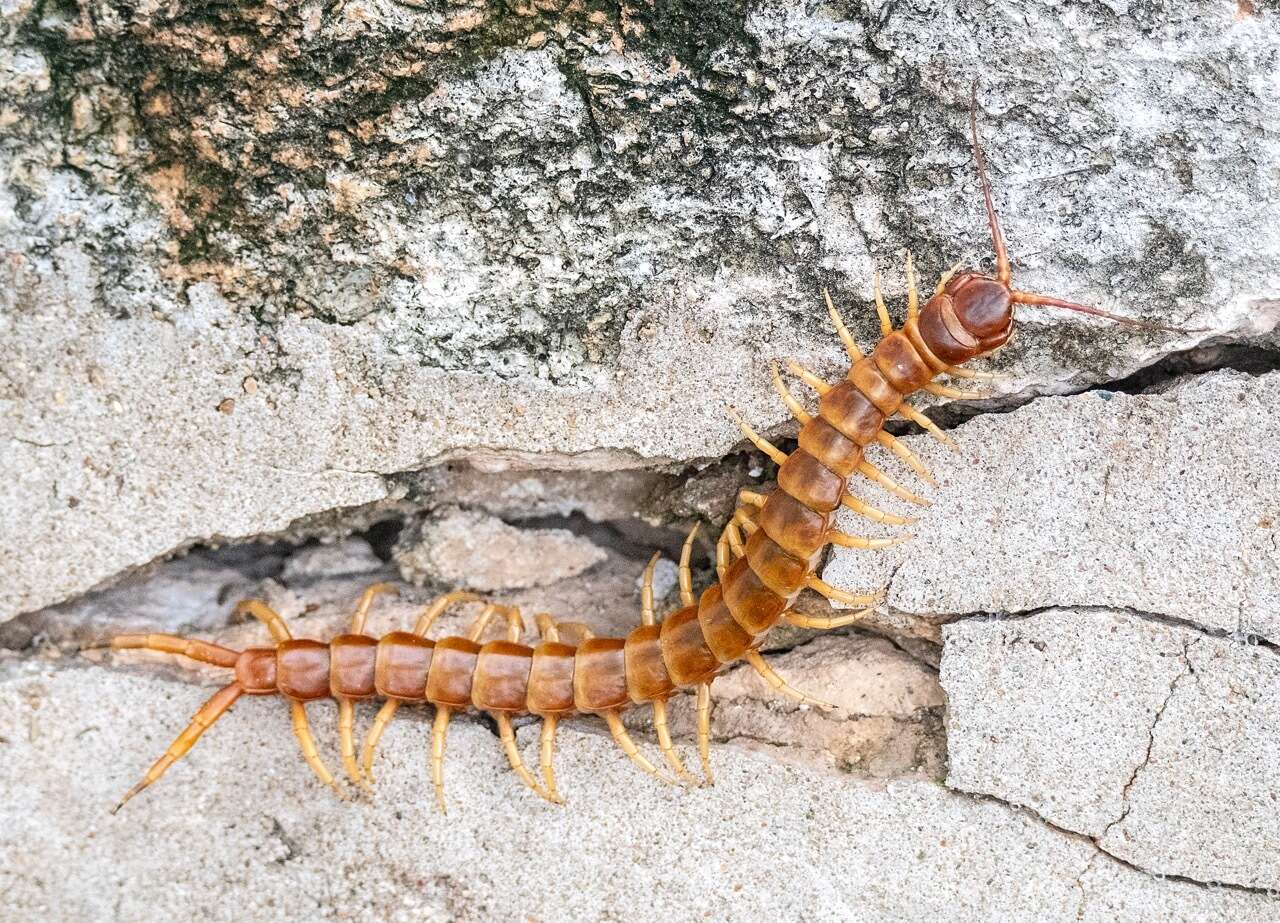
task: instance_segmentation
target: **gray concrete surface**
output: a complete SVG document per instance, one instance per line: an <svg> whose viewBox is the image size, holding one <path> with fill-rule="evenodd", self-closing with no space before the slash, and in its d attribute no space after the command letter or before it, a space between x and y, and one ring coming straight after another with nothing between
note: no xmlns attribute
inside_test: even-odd
<svg viewBox="0 0 1280 923"><path fill-rule="evenodd" d="M947 692L948 786L1027 806L1053 824L1093 837L1105 851L1152 872L1280 890L1280 840L1273 821L1280 784L1280 658L1273 647L1250 646L1124 612L1050 610L1027 618L965 621L945 627L941 680Z"/></svg>

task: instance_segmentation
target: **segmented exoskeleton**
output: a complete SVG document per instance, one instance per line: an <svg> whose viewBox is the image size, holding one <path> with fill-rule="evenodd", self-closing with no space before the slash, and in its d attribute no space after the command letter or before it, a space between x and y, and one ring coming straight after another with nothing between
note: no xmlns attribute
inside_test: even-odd
<svg viewBox="0 0 1280 923"><path fill-rule="evenodd" d="M830 386L793 363L792 370L820 394L815 415L793 397L774 370L774 385L800 424L797 449L786 454L740 422L746 436L779 465L776 487L766 494L742 491L739 506L717 542L718 581L694 599L689 563L693 533L685 543L680 570L681 609L658 623L653 610L652 577L656 555L645 572L641 624L625 638L594 638L582 625L556 626L548 616L537 617L541 640L534 647L520 644L523 623L517 610L488 603L467 636L428 640L425 635L436 618L453 603L480 601L469 593L446 594L425 610L414 630L373 638L362 633L374 596L391 588L381 583L364 592L349 632L327 643L292 639L281 617L257 600L241 603L238 610L259 617L270 629L275 646L236 652L210 643L160 634L116 637L112 647L166 651L234 670L235 679L203 705L188 727L120 804L159 778L240 695L283 695L290 703L295 733L307 762L324 782L338 787L317 754L304 703L329 696L337 699L343 763L350 781L368 788L377 740L400 704L427 702L436 708L430 759L436 795L443 809L443 760L447 725L455 712L473 707L495 717L509 762L524 783L547 800L560 801L552 763L555 728L560 717L578 712L603 716L622 751L648 773L675 782L641 755L618 716L629 705L653 705L656 735L665 760L676 778L693 781L671 741L665 705L680 689L696 689L699 755L709 782L710 684L729 665L744 659L778 691L817 705L774 674L757 651L764 636L780 621L809 628L832 628L858 621L867 610L826 618L806 617L790 610L805 587L848 606L873 606L876 595L848 593L829 586L815 575L827 544L874 550L903 539L847 535L834 529L835 512L842 505L875 522L903 526L913 521L874 508L849 492L854 476L875 483L908 502L925 506L928 502L895 482L865 457L873 443L885 447L927 481L933 480L921 462L883 427L894 414L917 424L945 443L950 438L904 400L920 389L947 398L977 397L935 382L938 376L991 377L960 366L1005 344L1013 333L1014 305L1049 305L1155 328L1080 304L1015 290L978 135L974 98L970 117L975 159L995 252L995 275L954 268L943 275L933 296L920 308L911 256L907 257L907 321L894 330L876 279L875 301L883 336L870 355L862 355L828 296L827 309L852 363L844 380ZM543 718L539 783L522 762L510 720L521 713ZM364 744L361 763L356 760L353 702L374 697L386 699ZM496 615L508 622L508 638L482 643L483 632ZM560 637L572 629L573 644Z"/></svg>

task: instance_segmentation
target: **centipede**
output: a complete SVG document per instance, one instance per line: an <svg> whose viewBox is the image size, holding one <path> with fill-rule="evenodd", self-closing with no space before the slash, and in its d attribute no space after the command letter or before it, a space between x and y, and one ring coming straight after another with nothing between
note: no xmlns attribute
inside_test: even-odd
<svg viewBox="0 0 1280 923"><path fill-rule="evenodd" d="M1016 289L979 134L976 84L970 91L969 122L973 155L994 252L994 274L955 265L942 274L932 296L921 305L911 253L906 256L906 321L895 329L875 273L874 300L882 339L863 354L826 289L824 305L850 361L846 377L831 384L792 361L787 369L817 394L816 412L809 412L772 365L772 384L798 425L796 448L786 453L730 411L747 440L777 464L776 486L764 492L740 490L733 513L714 542L716 580L695 596L690 561L697 525L684 542L678 572L680 609L659 620L655 614L653 582L656 554L643 572L639 625L625 637L596 637L582 622L557 622L547 613L536 616L537 642L521 644L526 625L519 611L462 591L442 595L424 609L414 628L374 638L364 631L375 598L395 588L383 582L370 587L359 597L349 630L327 642L292 637L284 619L261 600L242 601L235 612L264 622L273 646L236 651L210 642L165 634L128 634L112 638L110 648L165 652L233 671L233 679L205 702L167 750L113 809L113 813L163 776L243 696L279 696L287 701L301 755L322 783L344 791L319 755L306 707L324 698L336 701L342 763L349 783L372 793L375 750L387 725L403 705L430 704L434 709L430 749L432 783L439 808L445 811L444 766L447 730L453 715L470 710L491 715L512 771L528 789L550 802L563 803L553 767L557 723L575 714L602 718L618 747L644 773L668 783L689 786L713 782L710 754L711 685L727 668L744 661L778 692L811 706L830 707L791 686L769 666L759 648L778 624L828 631L859 622L882 600L881 592L853 593L828 585L817 572L829 546L875 551L910 538L905 532L870 538L837 530L836 513L843 507L871 522L902 529L917 520L875 508L852 491L871 484L918 508L931 502L899 483L867 457L873 446L887 452L928 485L938 483L917 456L885 427L899 417L955 449L953 439L907 399L921 391L950 401L987 396L945 384L939 378L990 380L997 376L964 366L1005 346L1014 334L1016 308L1054 307L1148 329L1187 330L1117 315L1092 306ZM700 779L687 768L672 740L667 708L674 695L694 694ZM622 721L625 709L649 706L665 771L646 758ZM465 636L426 637L433 624L448 608L465 603L482 607ZM525 715L541 719L537 778L522 759L512 720ZM793 608L799 594L807 588L850 610L831 616L804 615ZM357 755L354 705L364 699L383 701ZM505 638L484 640L495 618L506 623Z"/></svg>

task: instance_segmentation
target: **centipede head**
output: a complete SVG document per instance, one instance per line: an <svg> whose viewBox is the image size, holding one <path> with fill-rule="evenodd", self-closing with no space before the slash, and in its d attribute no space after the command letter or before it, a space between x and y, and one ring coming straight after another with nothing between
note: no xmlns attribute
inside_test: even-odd
<svg viewBox="0 0 1280 923"><path fill-rule="evenodd" d="M974 156L982 190L995 252L997 268L994 276L974 271L961 271L948 280L943 290L950 298L956 318L971 337L980 343L982 353L987 353L1007 343L1013 332L1014 312L1017 305L1055 307L1099 317L1135 327L1181 333L1201 331L1206 328L1183 328L1139 320L1111 313L1098 308L1053 297L1017 290L1011 286L1011 267L998 215L996 211L984 153L979 139L977 121L976 79L971 88L970 123Z"/></svg>

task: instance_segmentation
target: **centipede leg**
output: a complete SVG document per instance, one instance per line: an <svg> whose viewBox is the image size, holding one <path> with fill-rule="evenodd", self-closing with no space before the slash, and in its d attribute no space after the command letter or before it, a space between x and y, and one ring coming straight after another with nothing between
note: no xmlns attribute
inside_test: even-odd
<svg viewBox="0 0 1280 923"><path fill-rule="evenodd" d="M654 713L653 720L662 753L671 769L676 773L677 777L692 785L698 785L697 781L687 770L674 747L670 733L667 714L666 701L661 698L653 702Z"/></svg>
<svg viewBox="0 0 1280 923"><path fill-rule="evenodd" d="M773 689L801 703L826 709L835 709L834 705L814 698L792 687L775 672L757 651L749 650L744 655L744 659L765 681Z"/></svg>
<svg viewBox="0 0 1280 923"><path fill-rule="evenodd" d="M539 796L554 803L561 803L541 786L533 777L524 764L517 745L510 717L506 712L497 712L492 715L497 723L504 750L511 766L522 782Z"/></svg>
<svg viewBox="0 0 1280 923"><path fill-rule="evenodd" d="M360 786L369 794L373 793L370 783L361 775L356 759L354 740L354 705L351 699L343 697L337 699L339 718L339 729L342 759L347 776L351 782Z"/></svg>
<svg viewBox="0 0 1280 923"><path fill-rule="evenodd" d="M129 634L113 637L109 646L114 650L141 649L181 655L200 662L223 667L234 667L240 653L202 640L184 638L166 634Z"/></svg>
<svg viewBox="0 0 1280 923"><path fill-rule="evenodd" d="M446 706L437 706L433 725L431 745L431 757L432 779L437 803L442 813L448 814L444 796L443 767L447 728L451 717L451 710Z"/></svg>
<svg viewBox="0 0 1280 923"><path fill-rule="evenodd" d="M811 414L807 412L787 387L780 375L777 361L770 363L773 387L790 411L795 419L802 425L807 424L811 418Z"/></svg>
<svg viewBox="0 0 1280 923"><path fill-rule="evenodd" d="M840 313L834 305L828 291L824 287L823 294L829 315L845 348L846 352L851 363L862 359L863 355L846 326Z"/></svg>
<svg viewBox="0 0 1280 923"><path fill-rule="evenodd" d="M320 757L311 731L304 704L300 701L291 699L290 704L293 731L298 741L305 760L320 780L332 788L339 798L345 799L345 795Z"/></svg>
<svg viewBox="0 0 1280 923"><path fill-rule="evenodd" d="M601 713L604 718L615 741L628 757L635 764L648 774L661 781L674 785L679 784L659 770L640 752L627 732L617 712L613 711L606 711Z"/></svg>
<svg viewBox="0 0 1280 923"><path fill-rule="evenodd" d="M952 266L940 276L935 292L935 294L939 295L943 294L947 283L961 268L969 262L967 257Z"/></svg>
<svg viewBox="0 0 1280 923"><path fill-rule="evenodd" d="M952 449L954 451L959 452L959 446L950 436L943 431L928 417L910 405L904 403L898 408L898 413L907 420L923 428L931 437Z"/></svg>
<svg viewBox="0 0 1280 923"><path fill-rule="evenodd" d="M933 395L953 400L974 400L988 398L993 395L981 392L960 390L948 387L934 381L924 386L923 390Z"/></svg>
<svg viewBox="0 0 1280 923"><path fill-rule="evenodd" d="M364 629L367 618L375 597L381 594L398 595L399 591L397 587L385 582L379 582L368 587L363 593L359 601L352 620L351 629L351 634L362 634Z"/></svg>
<svg viewBox="0 0 1280 923"><path fill-rule="evenodd" d="M566 803L558 791L554 766L554 754L555 736L558 724L558 717L553 714L543 715L543 721L540 737L540 766L547 792L551 800L560 804Z"/></svg>
<svg viewBox="0 0 1280 923"><path fill-rule="evenodd" d="M836 531L832 531L827 534L829 543L843 547L867 550L876 550L885 548L908 541L915 536L909 535L903 535L885 538L869 538L851 535Z"/></svg>
<svg viewBox="0 0 1280 923"><path fill-rule="evenodd" d="M373 724L365 740L362 751L362 759L363 773L368 783L372 784L374 780L372 770L375 750L386 727L394 716L399 706L400 702L394 699L388 699L383 705L376 716Z"/></svg>
<svg viewBox="0 0 1280 923"><path fill-rule="evenodd" d="M769 456L776 464L781 465L786 461L787 455L766 439L761 436L749 425L743 420L736 410L729 408L729 414L749 441L760 451Z"/></svg>
<svg viewBox="0 0 1280 923"><path fill-rule="evenodd" d="M697 713L698 735L698 748L700 760L707 785L714 785L714 779L711 767L710 758L710 683L705 683L697 685Z"/></svg>
<svg viewBox="0 0 1280 923"><path fill-rule="evenodd" d="M809 575L804 584L809 588L829 599L846 605L863 607L877 605L883 598L883 594L851 594L831 586L823 581L815 575Z"/></svg>
<svg viewBox="0 0 1280 923"><path fill-rule="evenodd" d="M794 627L819 630L828 630L855 624L864 620L867 615L871 613L871 609L862 609L840 616L823 617L803 615L793 611L786 613L783 617L783 621Z"/></svg>
<svg viewBox="0 0 1280 923"><path fill-rule="evenodd" d="M937 481L931 473L917 457L903 444L890 434L882 430L876 436L877 441L905 463L920 477L932 486L937 486Z"/></svg>
<svg viewBox="0 0 1280 923"><path fill-rule="evenodd" d="M896 496L913 504L926 507L931 506L932 502L913 493L900 485L872 463L865 460L858 463L857 471L870 481L877 484Z"/></svg>
<svg viewBox="0 0 1280 923"><path fill-rule="evenodd" d="M911 252L907 250L906 259L906 275L908 290L908 319L914 319L918 317L919 309L919 295L913 258Z"/></svg>
<svg viewBox="0 0 1280 923"><path fill-rule="evenodd" d="M953 377L972 380L993 381L1007 381L1010 376L985 371L968 369L957 367L948 367L942 371L945 374Z"/></svg>
<svg viewBox="0 0 1280 923"><path fill-rule="evenodd" d="M841 504L867 519L883 524L896 525L913 525L919 520L914 517L905 517L883 511L866 503L853 495L846 493L841 497Z"/></svg>
<svg viewBox="0 0 1280 923"><path fill-rule="evenodd" d="M700 523L695 523L684 542L682 547L678 573L679 577L679 588L682 606L687 607L695 603L692 587L692 576L690 564L693 544L700 528Z"/></svg>
<svg viewBox="0 0 1280 923"><path fill-rule="evenodd" d="M879 320L882 337L887 337L893 330L893 326L884 302L881 286L880 274L877 270L874 274L874 297L876 309Z"/></svg>
<svg viewBox="0 0 1280 923"><path fill-rule="evenodd" d="M187 753L195 744L203 733L227 711L243 692L242 686L233 682L216 693L201 706L188 725L170 745L163 756L153 764L140 782L131 788L111 811L114 815L132 798L163 776L170 766Z"/></svg>
<svg viewBox="0 0 1280 923"><path fill-rule="evenodd" d="M290 640L292 636L282 617L263 602L259 600L250 599L239 602L233 610L233 616L248 614L253 616L265 624L273 638L277 643Z"/></svg>

